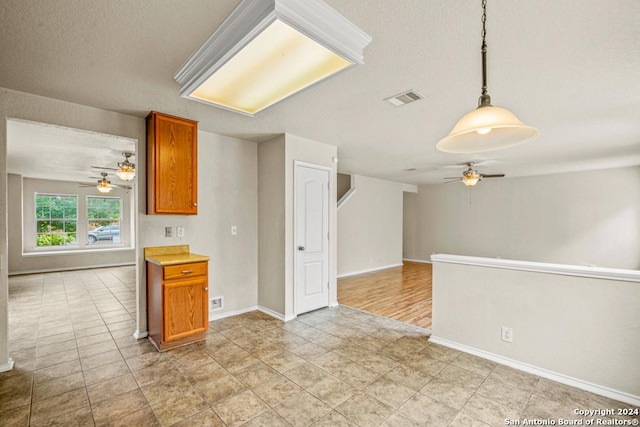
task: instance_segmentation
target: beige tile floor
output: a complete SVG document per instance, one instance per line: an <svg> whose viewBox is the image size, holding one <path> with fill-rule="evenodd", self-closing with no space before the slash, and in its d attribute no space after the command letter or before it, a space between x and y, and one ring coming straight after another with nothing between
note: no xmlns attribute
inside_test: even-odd
<svg viewBox="0 0 640 427"><path fill-rule="evenodd" d="M206 341L160 354L145 340L133 340L135 301L133 266L10 277L10 349L16 364L14 370L0 374L0 426L51 425L89 425L140 426L153 425L202 426L424 426L503 426L506 418L575 419L574 409L616 408L629 406L502 366L486 360L429 343L424 331L402 323L343 307L315 311L285 324L258 311L213 322Z"/></svg>

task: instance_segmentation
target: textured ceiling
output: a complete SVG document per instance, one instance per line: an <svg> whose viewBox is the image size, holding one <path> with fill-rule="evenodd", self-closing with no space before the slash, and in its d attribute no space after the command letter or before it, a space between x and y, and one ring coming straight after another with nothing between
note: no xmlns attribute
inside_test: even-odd
<svg viewBox="0 0 640 427"><path fill-rule="evenodd" d="M325 0L332 6L374 38L365 51L365 65L345 72L252 118L180 98L173 73L230 12L239 0L109 0L2 0L0 12L0 86L142 117L152 109L201 121L200 129L260 142L284 131L337 146L341 171L412 183L437 182L457 169L450 167L470 160L492 160L479 167L482 173L504 172L510 177L640 164L640 3L636 0L488 0L488 82L493 104L511 109L524 122L540 129L540 136L520 146L481 155L454 155L437 152L435 145L464 113L475 107L480 91L480 0ZM394 107L381 100L408 89L422 93L426 99L401 107Z"/></svg>
<svg viewBox="0 0 640 427"><path fill-rule="evenodd" d="M124 161L123 152L135 153L135 140L127 138L15 119L10 119L7 123L7 172L21 175L32 178L51 179L73 181L80 183L96 183L102 172L108 172L108 178L115 184L123 184L115 175L115 171L100 168L117 168L117 163ZM136 164L135 156L129 160Z"/></svg>

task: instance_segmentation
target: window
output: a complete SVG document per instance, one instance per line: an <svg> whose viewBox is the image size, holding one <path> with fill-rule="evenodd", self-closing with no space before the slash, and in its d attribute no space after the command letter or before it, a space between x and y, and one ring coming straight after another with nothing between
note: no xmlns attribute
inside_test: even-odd
<svg viewBox="0 0 640 427"><path fill-rule="evenodd" d="M36 243L36 247L44 247L73 245L77 245L77 196L73 195L45 194L35 193Z"/></svg>
<svg viewBox="0 0 640 427"><path fill-rule="evenodd" d="M98 243L117 244L121 243L120 224L121 226L121 199L118 197L109 197L87 196L87 207L88 243L90 245Z"/></svg>

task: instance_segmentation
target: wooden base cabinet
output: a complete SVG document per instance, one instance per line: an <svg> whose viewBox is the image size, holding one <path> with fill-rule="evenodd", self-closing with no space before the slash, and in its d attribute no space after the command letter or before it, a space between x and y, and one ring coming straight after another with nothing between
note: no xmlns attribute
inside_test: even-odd
<svg viewBox="0 0 640 427"><path fill-rule="evenodd" d="M163 266L147 262L148 323L149 338L160 352L205 339L208 328L208 262L198 262Z"/></svg>

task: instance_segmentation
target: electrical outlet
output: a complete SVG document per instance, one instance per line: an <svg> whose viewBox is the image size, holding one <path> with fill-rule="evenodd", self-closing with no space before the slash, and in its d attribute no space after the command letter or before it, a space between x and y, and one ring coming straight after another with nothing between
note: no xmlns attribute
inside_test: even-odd
<svg viewBox="0 0 640 427"><path fill-rule="evenodd" d="M182 238L185 236L185 227L183 226L177 226L176 229L177 233L177 237Z"/></svg>
<svg viewBox="0 0 640 427"><path fill-rule="evenodd" d="M501 337L502 341L503 341L511 343L513 342L513 332L512 328L506 327L502 327L501 332Z"/></svg>
<svg viewBox="0 0 640 427"><path fill-rule="evenodd" d="M237 235L237 225L236 227L235 225L231 227L231 235Z"/></svg>
<svg viewBox="0 0 640 427"><path fill-rule="evenodd" d="M169 227L165 227L165 237L168 238L173 237L173 227L167 226Z"/></svg>
<svg viewBox="0 0 640 427"><path fill-rule="evenodd" d="M209 311L217 310L223 308L223 297L221 296L217 296L219 297L214 297L210 299L209 307Z"/></svg>

